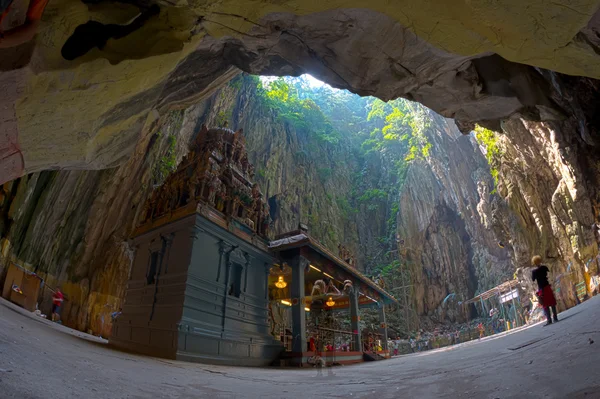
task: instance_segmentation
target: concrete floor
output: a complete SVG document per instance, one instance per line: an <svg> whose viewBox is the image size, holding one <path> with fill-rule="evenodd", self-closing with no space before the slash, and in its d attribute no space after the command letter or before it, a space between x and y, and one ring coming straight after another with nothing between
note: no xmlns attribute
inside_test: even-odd
<svg viewBox="0 0 600 399"><path fill-rule="evenodd" d="M596 297L562 314L560 323L547 327L538 325L502 336L467 343L454 347L395 358L391 360L327 369L320 375L313 369L266 369L210 366L143 357L110 350L100 339L24 315L4 303L0 304L0 398L227 398L386 398L589 398L600 398L600 297Z"/></svg>

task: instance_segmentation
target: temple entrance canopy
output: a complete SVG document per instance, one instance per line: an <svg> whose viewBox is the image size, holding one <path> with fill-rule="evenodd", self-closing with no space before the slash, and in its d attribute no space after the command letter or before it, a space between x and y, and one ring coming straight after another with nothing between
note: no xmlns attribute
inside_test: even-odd
<svg viewBox="0 0 600 399"><path fill-rule="evenodd" d="M385 320L384 305L397 303L396 299L390 294L341 258L345 251L341 251L337 256L309 235L307 231L302 229L278 236L270 244L269 249L279 262L271 270L269 281L269 294L271 310L289 308L291 323L281 322L281 335L291 335L291 340L286 349L292 353L295 363L306 363L308 358L322 352L324 347L330 352L354 352L362 361L362 352L372 350L362 341L360 325L360 308L379 308L379 340L384 352L387 348L387 326ZM350 331L335 330L319 324L319 319L315 314L325 313L336 319L344 319L344 311L349 311ZM336 332L338 339L334 342L314 342L317 333L325 330ZM279 331L271 331L275 336Z"/></svg>

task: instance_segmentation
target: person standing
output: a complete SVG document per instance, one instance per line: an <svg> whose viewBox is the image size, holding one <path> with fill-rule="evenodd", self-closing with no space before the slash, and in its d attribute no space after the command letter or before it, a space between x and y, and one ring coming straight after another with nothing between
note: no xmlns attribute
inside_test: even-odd
<svg viewBox="0 0 600 399"><path fill-rule="evenodd" d="M537 281L538 287L537 295L544 310L547 320L546 326L558 321L556 306L556 300L551 286L548 280L548 276L549 270L547 266L541 264L542 259L538 254L532 257L532 266L536 268L532 272L532 280Z"/></svg>
<svg viewBox="0 0 600 399"><path fill-rule="evenodd" d="M53 295L52 300L53 300L52 311L52 321L60 323L60 312L62 304L64 300L64 297L60 289L57 289Z"/></svg>
<svg viewBox="0 0 600 399"><path fill-rule="evenodd" d="M478 324L479 338L479 339L483 338L485 333L485 328L481 322Z"/></svg>

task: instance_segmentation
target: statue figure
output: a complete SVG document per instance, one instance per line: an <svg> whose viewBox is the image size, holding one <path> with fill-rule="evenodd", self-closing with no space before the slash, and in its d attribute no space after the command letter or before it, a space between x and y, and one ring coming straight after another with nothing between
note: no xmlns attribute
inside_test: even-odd
<svg viewBox="0 0 600 399"><path fill-rule="evenodd" d="M217 192L216 197L216 204L215 208L220 212L223 212L225 208L225 203L227 199L227 190L225 185L221 184L220 190Z"/></svg>
<svg viewBox="0 0 600 399"><path fill-rule="evenodd" d="M263 202L262 207L261 218L262 224L261 228L260 233L262 233L265 237L268 236L270 225L272 220L271 219L269 209L267 204Z"/></svg>
<svg viewBox="0 0 600 399"><path fill-rule="evenodd" d="M211 181L209 186L209 190L208 201L209 205L214 206L217 192L221 189L222 182L218 176L214 176Z"/></svg>
<svg viewBox="0 0 600 399"><path fill-rule="evenodd" d="M349 257L347 263L352 266L354 265L354 257L353 255L349 255Z"/></svg>
<svg viewBox="0 0 600 399"><path fill-rule="evenodd" d="M338 246L339 256L343 261L349 263L351 255L350 254L350 253L344 245L339 244Z"/></svg>
<svg viewBox="0 0 600 399"><path fill-rule="evenodd" d="M380 275L378 275L373 281L380 287L385 289L385 282L382 276Z"/></svg>
<svg viewBox="0 0 600 399"><path fill-rule="evenodd" d="M173 196L174 200L171 205L171 209L176 209L181 206L184 194L185 187L186 185L184 180L181 175L177 175L177 180L174 181L173 186L173 192L171 195Z"/></svg>
<svg viewBox="0 0 600 399"><path fill-rule="evenodd" d="M326 293L326 285L324 281L320 279L320 280L315 281L315 282L312 289L311 296L318 296L325 295Z"/></svg>
<svg viewBox="0 0 600 399"><path fill-rule="evenodd" d="M351 280L345 280L344 282L343 291L346 295L350 295L352 292L353 288L353 284Z"/></svg>
<svg viewBox="0 0 600 399"><path fill-rule="evenodd" d="M199 179L197 175L193 173L187 182L187 187L188 197L187 201L188 203L194 200L195 200L197 187L199 183Z"/></svg>
<svg viewBox="0 0 600 399"><path fill-rule="evenodd" d="M141 217L141 223L151 220L156 200L154 196L152 195L150 199L148 200L144 206Z"/></svg>
<svg viewBox="0 0 600 399"><path fill-rule="evenodd" d="M246 154L242 154L240 162L241 170L244 174L247 174L248 169L249 165L250 165Z"/></svg>
<svg viewBox="0 0 600 399"><path fill-rule="evenodd" d="M260 191L260 188L257 182L252 185L252 192L251 190L252 196L252 197L254 200L259 199L262 195Z"/></svg>
<svg viewBox="0 0 600 399"><path fill-rule="evenodd" d="M169 200L168 192L167 191L164 186L160 188L159 187L160 192L158 196L157 201L156 211L154 215L152 216L160 216L167 212L168 212Z"/></svg>
<svg viewBox="0 0 600 399"><path fill-rule="evenodd" d="M194 148L199 148L206 138L208 132L208 128L203 124L201 127L201 129L198 133L194 142Z"/></svg>

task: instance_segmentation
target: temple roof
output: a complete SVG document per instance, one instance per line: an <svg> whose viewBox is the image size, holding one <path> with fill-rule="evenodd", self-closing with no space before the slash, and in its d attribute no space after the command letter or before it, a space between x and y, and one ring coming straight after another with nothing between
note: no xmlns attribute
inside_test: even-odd
<svg viewBox="0 0 600 399"><path fill-rule="evenodd" d="M298 231L297 234L290 235L270 242L269 249L272 253L279 253L290 249L307 248L325 258L341 270L350 275L361 284L378 293L385 304L391 303L398 304L397 300L389 293L355 268L335 255L329 250L306 232Z"/></svg>
<svg viewBox="0 0 600 399"><path fill-rule="evenodd" d="M249 161L246 149L246 143L242 129L235 131L225 128L207 128L204 124L195 138L190 150L177 167L152 194L145 206L140 225L133 235L137 235L163 224L192 213L198 213L218 225L233 232L248 241L266 248L271 222L268 205L258 185L254 181L254 167Z"/></svg>

